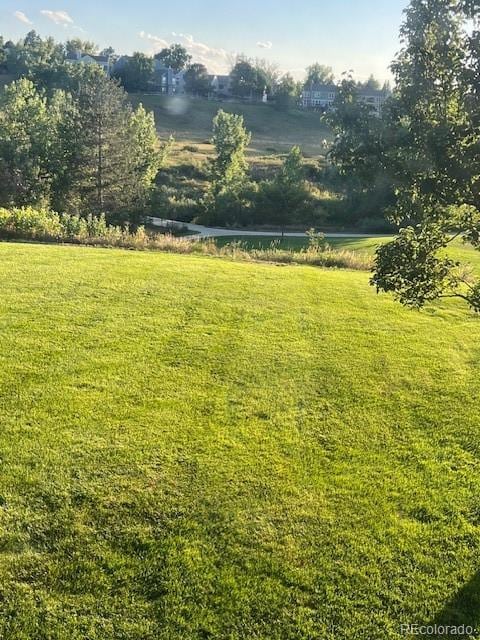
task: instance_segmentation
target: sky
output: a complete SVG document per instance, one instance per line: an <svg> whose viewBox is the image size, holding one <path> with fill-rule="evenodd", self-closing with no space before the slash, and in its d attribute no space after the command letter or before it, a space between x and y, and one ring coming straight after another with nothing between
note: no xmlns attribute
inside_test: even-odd
<svg viewBox="0 0 480 640"><path fill-rule="evenodd" d="M263 58L278 64L279 69L301 79L307 66L315 61L332 66L337 76L350 69L358 79L364 80L372 73L381 81L391 78L388 67L399 46L398 33L407 0L184 0L166 3L161 0L32 0L0 0L0 33L7 39L18 40L33 28L42 36L50 35L61 41L75 36L94 41L101 49L110 44L119 53L131 54L134 50L152 54L174 42L179 42L187 48L196 62L204 63L212 74L228 72L236 55L241 53L254 58Z"/></svg>

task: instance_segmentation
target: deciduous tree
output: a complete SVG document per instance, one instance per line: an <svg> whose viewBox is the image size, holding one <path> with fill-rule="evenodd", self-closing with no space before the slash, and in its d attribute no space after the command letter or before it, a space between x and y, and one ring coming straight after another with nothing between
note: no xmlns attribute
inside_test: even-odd
<svg viewBox="0 0 480 640"><path fill-rule="evenodd" d="M429 300L444 296L463 297L474 310L480 311L480 281L466 276L460 266L444 257L443 250L457 235L480 248L480 123L479 112L480 102L478 28L468 33L466 22L471 6L456 0L412 0L406 13L406 19L401 31L403 47L392 67L396 81L395 99L389 114L389 127L394 133L395 144L390 147L387 157L390 169L394 172L397 195L397 205L392 215L404 228L396 239L378 250L373 284L380 290L391 291L405 304L419 307Z"/></svg>
<svg viewBox="0 0 480 640"><path fill-rule="evenodd" d="M210 82L207 68L202 64L198 63L194 63L189 65L184 75L185 86L188 93L199 96L207 96L210 88Z"/></svg>
<svg viewBox="0 0 480 640"><path fill-rule="evenodd" d="M305 81L307 85L316 84L330 84L334 82L334 76L332 68L329 66L325 65L315 62L306 69L307 74L306 77L306 81Z"/></svg>
<svg viewBox="0 0 480 640"><path fill-rule="evenodd" d="M117 76L120 80L125 89L129 92L135 92L146 91L153 76L154 68L154 59L139 52L135 52L127 61L122 69L118 72Z"/></svg>
<svg viewBox="0 0 480 640"><path fill-rule="evenodd" d="M4 94L0 100L0 200L3 205L45 204L49 202L52 180L52 157L55 153L57 143L58 113L56 109L50 110L47 98L39 93L33 83L27 79L21 79L7 86Z"/></svg>
<svg viewBox="0 0 480 640"><path fill-rule="evenodd" d="M185 48L180 44L176 43L171 45L168 47L163 49L155 55L155 58L161 61L166 67L170 67L177 73L185 69L190 62L192 57Z"/></svg>

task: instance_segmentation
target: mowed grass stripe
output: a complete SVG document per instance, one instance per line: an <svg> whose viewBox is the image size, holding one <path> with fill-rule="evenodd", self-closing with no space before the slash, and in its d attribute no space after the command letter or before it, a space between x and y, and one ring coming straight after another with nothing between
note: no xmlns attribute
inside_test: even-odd
<svg viewBox="0 0 480 640"><path fill-rule="evenodd" d="M70 247L0 244L0 453L3 470L0 482L0 635L10 638L349 638L398 638L401 621L431 621L475 574L480 543L478 394L479 390L478 320L458 304L442 304L422 313L407 311L369 288L367 273L232 262L211 258ZM452 608L465 618L477 616L470 600L456 600Z"/></svg>

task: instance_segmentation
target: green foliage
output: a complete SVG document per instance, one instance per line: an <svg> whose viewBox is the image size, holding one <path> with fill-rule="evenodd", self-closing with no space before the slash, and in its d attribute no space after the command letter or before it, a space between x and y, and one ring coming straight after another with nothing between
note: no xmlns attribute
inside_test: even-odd
<svg viewBox="0 0 480 640"><path fill-rule="evenodd" d="M286 157L280 170L273 180L266 180L261 182L255 195L255 206L254 221L259 224L272 224L284 228L288 225L319 223L324 214L316 204L310 188L304 179L303 164L301 153L299 147L293 147Z"/></svg>
<svg viewBox="0 0 480 640"><path fill-rule="evenodd" d="M133 92L147 91L150 83L153 77L154 69L154 59L140 52L135 52L127 61L122 69L118 73L118 77L126 91Z"/></svg>
<svg viewBox="0 0 480 640"><path fill-rule="evenodd" d="M326 65L320 64L317 62L307 67L306 72L307 73L306 77L305 84L309 85L312 84L332 84L334 81L334 76L333 71L331 67Z"/></svg>
<svg viewBox="0 0 480 640"><path fill-rule="evenodd" d="M85 54L96 55L98 52L98 47L95 43L91 41L83 40L81 38L75 37L76 38L71 38L65 42L65 50L67 54L72 54L78 52Z"/></svg>
<svg viewBox="0 0 480 640"><path fill-rule="evenodd" d="M256 65L254 61L244 57L239 57L230 74L231 80L231 90L233 95L244 98L252 98L259 99L262 95L265 89L268 89L268 79L265 70L262 66Z"/></svg>
<svg viewBox="0 0 480 640"><path fill-rule="evenodd" d="M158 145L153 117L145 112L142 105L133 113L124 91L102 74L95 74L86 82L82 82L77 96L79 111L77 186L86 210L95 213L107 212L121 217L135 210L137 206L141 209L146 196L159 167Z"/></svg>
<svg viewBox="0 0 480 640"><path fill-rule="evenodd" d="M203 96L208 96L210 88L210 82L207 68L202 64L198 63L194 63L189 65L184 74L184 79L186 91L192 95Z"/></svg>
<svg viewBox="0 0 480 640"><path fill-rule="evenodd" d="M340 84L333 109L324 116L324 121L331 126L336 136L327 157L335 166L324 173L324 182L336 190L343 196L340 201L330 203L330 217L336 221L351 226L364 224L366 219L380 218L380 231L387 226L386 220L381 218L395 202L394 188L395 184L392 173L388 168L385 156L396 141L389 134L384 117L379 117L372 111L371 107L360 99L358 85L351 76L346 76ZM383 111L388 110L388 104Z"/></svg>
<svg viewBox="0 0 480 640"><path fill-rule="evenodd" d="M329 157L335 165L342 176L346 176L357 179L363 188L368 188L377 177L380 172L384 171L382 157L384 134L384 127L383 120L375 116L370 106L359 99L358 87L353 78L350 76L342 80L338 88L338 92L332 110L324 116L325 121L330 125L336 135L334 142L329 151Z"/></svg>
<svg viewBox="0 0 480 640"><path fill-rule="evenodd" d="M319 232L314 228L307 229L308 245L308 249L314 252L325 251L329 246L323 233Z"/></svg>
<svg viewBox="0 0 480 640"><path fill-rule="evenodd" d="M440 297L445 290L450 290L457 284L452 279L452 267L459 266L449 258L439 256L439 250L447 247L445 236L437 226L402 227L398 236L392 241L380 247L377 251L376 267L377 271L372 280L378 291L394 292L396 296L403 304L414 307L421 307L427 302Z"/></svg>
<svg viewBox="0 0 480 640"><path fill-rule="evenodd" d="M121 229L107 224L104 214L98 217L90 216L83 218L66 214L58 214L46 209L35 209L30 207L8 209L0 208L0 237L9 239L44 240L85 240L89 238L97 238L120 233Z"/></svg>
<svg viewBox="0 0 480 640"><path fill-rule="evenodd" d="M181 71L187 67L191 61L192 57L182 45L177 43L170 45L170 47L162 49L160 52L155 55L155 58L159 60L167 67L171 67L177 73Z"/></svg>
<svg viewBox="0 0 480 640"><path fill-rule="evenodd" d="M82 66L71 76L72 92L54 91L50 98L38 91L30 80L23 79L7 87L0 104L0 204L11 205L46 204L70 213L106 213L118 220L138 221L138 215L145 210L156 174L167 154L169 145L159 148L153 115L146 112L141 105L134 112L128 102L125 92L99 70L88 66Z"/></svg>
<svg viewBox="0 0 480 640"><path fill-rule="evenodd" d="M299 95L299 88L298 84L289 73L283 75L280 81L276 86L275 91L275 105L278 110L283 111L287 111L293 107Z"/></svg>
<svg viewBox="0 0 480 640"><path fill-rule="evenodd" d="M22 79L9 85L0 99L0 202L7 204L16 204L43 203L49 201L52 179L53 159L56 154L59 122L59 114L55 108L51 109L46 97L40 94L30 80Z"/></svg>
<svg viewBox="0 0 480 640"><path fill-rule="evenodd" d="M213 136L212 141L215 147L216 155L212 169L212 192L217 193L225 189L234 190L245 182L248 166L245 156L246 149L251 139L251 135L245 130L243 116L232 114L219 110L213 121Z"/></svg>
<svg viewBox="0 0 480 640"><path fill-rule="evenodd" d="M380 90L381 88L380 82L371 74L366 82L362 83L359 84L360 88L367 90Z"/></svg>
<svg viewBox="0 0 480 640"><path fill-rule="evenodd" d="M0 35L0 72L7 72L7 53L5 49L4 48L4 40L3 36Z"/></svg>
<svg viewBox="0 0 480 640"><path fill-rule="evenodd" d="M216 156L212 163L211 180L209 190L202 202L201 207L200 219L207 224L249 224L250 216L248 211L250 204L248 195L251 188L247 178L248 165L246 160L245 153L251 137L244 127L243 116L227 113L220 109L213 121L213 136L212 140L216 151Z"/></svg>
<svg viewBox="0 0 480 640"><path fill-rule="evenodd" d="M7 72L18 79L25 77L33 81L37 87L52 89L60 86L67 71L65 60L64 47L51 37L43 39L34 31L30 31L23 41L18 42L9 52L6 62Z"/></svg>
<svg viewBox="0 0 480 640"><path fill-rule="evenodd" d="M387 122L390 139L395 141L383 158L394 178L398 202L391 216L396 221L414 225L414 230L407 228L391 246L379 255L374 281L379 289L395 292L402 302L417 306L442 295L453 295L464 298L476 310L480 309L478 297L480 286L476 281L465 283L456 276L457 265L446 262L437 256L437 251L448 242L453 231L477 246L480 227L480 196L478 170L480 155L480 122L478 117L480 102L478 67L479 39L478 30L468 33L463 4L455 0L412 0L401 33L404 45L392 67L396 77L396 89ZM414 271L408 263L408 256L422 251L425 257Z"/></svg>

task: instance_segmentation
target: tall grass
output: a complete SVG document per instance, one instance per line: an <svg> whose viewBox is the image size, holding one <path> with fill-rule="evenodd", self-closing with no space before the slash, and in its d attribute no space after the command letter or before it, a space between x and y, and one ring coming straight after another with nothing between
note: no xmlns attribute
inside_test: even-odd
<svg viewBox="0 0 480 640"><path fill-rule="evenodd" d="M360 270L369 270L372 265L372 258L366 254L344 250L336 250L326 246L313 244L299 252L291 249L280 248L274 241L269 248L251 248L238 241L219 248L212 239L184 238L171 235L147 232L143 226L133 231L128 228L108 224L104 216L89 216L85 218L27 207L10 209L0 208L0 239L31 240L47 242L60 242L108 247L116 247L140 250L151 250L184 254L202 254L238 260L272 262L282 264L300 264L324 267Z"/></svg>

